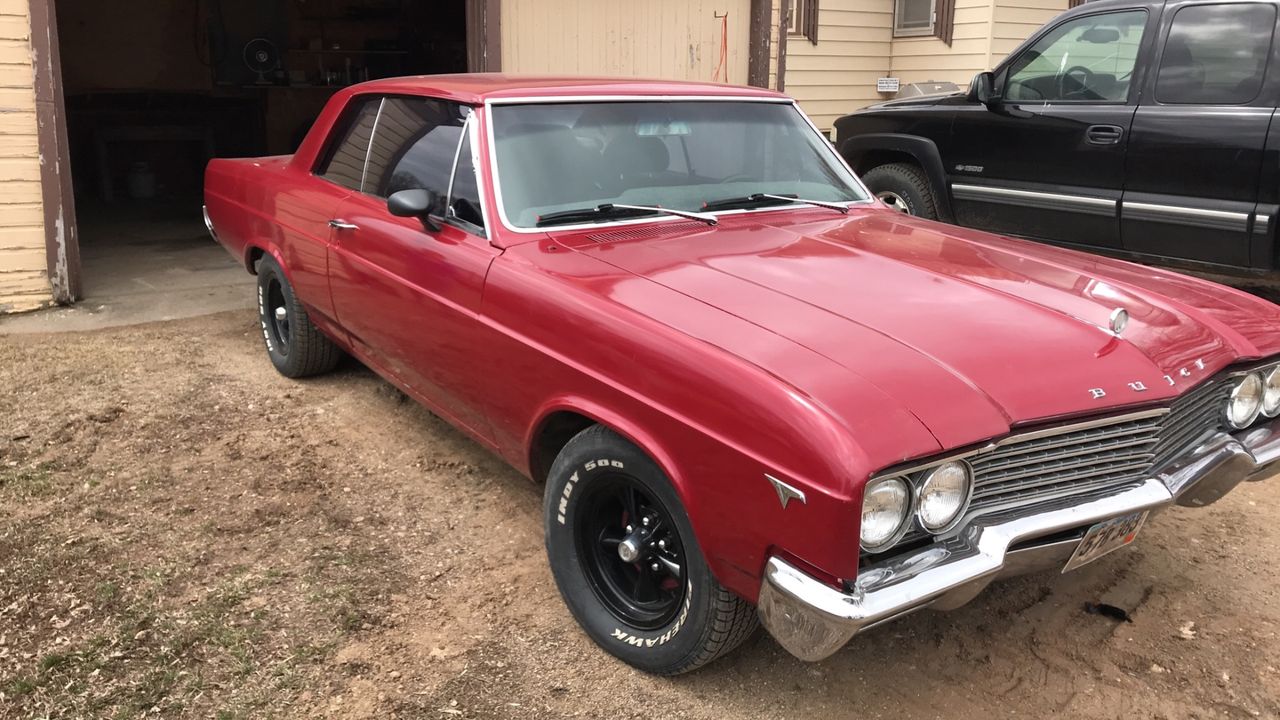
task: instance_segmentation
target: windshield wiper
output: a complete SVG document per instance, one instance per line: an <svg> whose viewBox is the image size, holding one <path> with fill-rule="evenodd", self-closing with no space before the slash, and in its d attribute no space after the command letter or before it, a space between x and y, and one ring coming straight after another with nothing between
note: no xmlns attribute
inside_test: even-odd
<svg viewBox="0 0 1280 720"><path fill-rule="evenodd" d="M612 203L606 203L594 207L560 211L538 217L536 225L540 227L545 226L578 222L602 222L615 219L638 217L655 214L666 214L700 221L710 225L716 225L718 221L714 216L698 212L675 210L661 207Z"/></svg>
<svg viewBox="0 0 1280 720"><path fill-rule="evenodd" d="M800 198L793 195L778 195L766 193L756 193L750 195L727 198L705 202L702 207L704 211L760 207L778 204L805 204L832 209L846 214L850 211L847 206L831 202Z"/></svg>

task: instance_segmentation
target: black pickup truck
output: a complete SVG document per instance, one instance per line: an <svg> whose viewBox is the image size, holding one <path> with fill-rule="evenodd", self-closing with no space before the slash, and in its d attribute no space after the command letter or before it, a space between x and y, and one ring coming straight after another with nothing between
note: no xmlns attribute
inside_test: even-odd
<svg viewBox="0 0 1280 720"><path fill-rule="evenodd" d="M1280 43L1274 42L1278 1L1224 2L1217 0L1100 0L1069 10L1042 28L991 72L977 74L966 93L886 102L841 118L835 125L835 145L880 199L913 214L997 232L1131 256L1168 259L1257 271L1280 268L1274 218L1280 210L1280 127L1275 118L1280 92Z"/></svg>

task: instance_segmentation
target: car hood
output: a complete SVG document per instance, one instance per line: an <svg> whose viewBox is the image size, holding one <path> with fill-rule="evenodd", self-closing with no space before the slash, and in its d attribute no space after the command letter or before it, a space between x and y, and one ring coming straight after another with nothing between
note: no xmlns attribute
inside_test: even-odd
<svg viewBox="0 0 1280 720"><path fill-rule="evenodd" d="M872 383L915 415L944 447L955 447L1002 434L1014 425L1154 403L1176 396L1236 360L1280 352L1280 308L1243 293L1164 271L931 222L880 209L866 209L833 218L829 211L795 209L724 217L716 228L684 223L646 233L633 230L562 239L568 246L771 331L773 336L816 352ZM1122 307L1131 319L1119 337L1108 331L1110 315Z"/></svg>

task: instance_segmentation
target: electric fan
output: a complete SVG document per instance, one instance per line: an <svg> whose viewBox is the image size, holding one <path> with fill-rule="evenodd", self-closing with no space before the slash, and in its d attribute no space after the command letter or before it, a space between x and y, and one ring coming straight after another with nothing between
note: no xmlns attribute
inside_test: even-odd
<svg viewBox="0 0 1280 720"><path fill-rule="evenodd" d="M279 66L280 59L276 46L270 41L264 38L256 38L251 40L245 45L243 53L244 60L248 68L257 74L256 84L270 84L267 74L276 70Z"/></svg>

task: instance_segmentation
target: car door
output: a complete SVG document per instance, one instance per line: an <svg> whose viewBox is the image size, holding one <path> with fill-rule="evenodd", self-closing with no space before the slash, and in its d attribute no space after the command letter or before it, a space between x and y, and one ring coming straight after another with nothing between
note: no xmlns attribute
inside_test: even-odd
<svg viewBox="0 0 1280 720"><path fill-rule="evenodd" d="M1047 241L1112 248L1120 248L1117 207L1122 194L1125 150L1137 99L1142 65L1137 61L1145 54L1156 20L1147 8L1139 6L1070 17L1045 29L995 72L994 87L998 97L986 105L972 104L957 108L947 162L952 182L953 206L959 224Z"/></svg>
<svg viewBox="0 0 1280 720"><path fill-rule="evenodd" d="M1182 1L1167 5L1157 71L1149 74L1144 100L1135 117L1129 146L1121 219L1121 232L1124 249L1147 254L1245 267L1251 266L1251 235L1266 142L1277 99L1276 82L1267 75L1277 17L1274 4L1241 2L1205 4ZM1275 205L1261 214L1275 215Z"/></svg>
<svg viewBox="0 0 1280 720"><path fill-rule="evenodd" d="M332 323L335 317L328 277L328 254L333 232L331 211L360 188L363 165L380 101L379 97L357 96L350 101L335 125L329 145L325 147L313 169L314 181L284 190L275 197L275 213L282 221L277 225L282 239L279 245L291 284L300 299L313 311L323 315L316 321Z"/></svg>
<svg viewBox="0 0 1280 720"><path fill-rule="evenodd" d="M329 279L339 320L352 337L356 351L394 377L435 410L485 438L490 434L477 400L480 391L475 379L478 314L485 275L498 250L487 241L472 151L475 131L471 108L442 100L414 97L387 97L381 102L360 190L337 208ZM433 190L443 201L439 221L391 216L385 198L407 188Z"/></svg>

